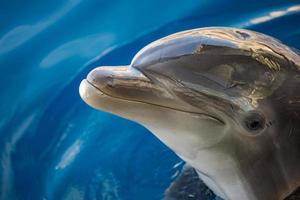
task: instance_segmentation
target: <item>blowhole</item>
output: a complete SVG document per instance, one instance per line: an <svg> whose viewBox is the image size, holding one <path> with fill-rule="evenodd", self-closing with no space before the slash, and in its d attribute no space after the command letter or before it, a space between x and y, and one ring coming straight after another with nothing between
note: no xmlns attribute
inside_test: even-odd
<svg viewBox="0 0 300 200"><path fill-rule="evenodd" d="M236 32L239 36L240 38L245 40L246 39L250 38L250 35L247 33L239 31L236 31Z"/></svg>

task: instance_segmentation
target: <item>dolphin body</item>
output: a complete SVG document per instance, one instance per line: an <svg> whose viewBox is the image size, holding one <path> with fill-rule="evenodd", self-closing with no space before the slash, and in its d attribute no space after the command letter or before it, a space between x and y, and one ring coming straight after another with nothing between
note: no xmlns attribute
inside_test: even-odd
<svg viewBox="0 0 300 200"><path fill-rule="evenodd" d="M201 180L218 196L227 200L281 200L300 187L300 56L292 49L273 38L260 33L242 29L213 27L190 30L173 34L149 44L134 57L130 65L124 66L105 66L96 68L89 73L86 79L81 82L79 91L82 98L89 105L97 109L109 112L134 121L142 125L148 129L187 163L194 168Z"/></svg>

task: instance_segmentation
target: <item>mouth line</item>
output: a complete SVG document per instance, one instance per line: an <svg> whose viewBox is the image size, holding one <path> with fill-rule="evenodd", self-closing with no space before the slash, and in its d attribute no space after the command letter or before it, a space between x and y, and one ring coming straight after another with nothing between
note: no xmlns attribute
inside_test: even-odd
<svg viewBox="0 0 300 200"><path fill-rule="evenodd" d="M222 120L212 115L205 113L195 112L187 111L180 109L175 108L161 105L156 104L142 101L129 99L117 97L106 93L104 92L92 83L87 79L85 79L88 84L98 91L104 95L109 97L112 98L126 101L140 103L147 104L153 106L160 107L165 109L169 109L181 112L186 113L203 116L206 118L210 119L219 123L220 124L225 125L225 122Z"/></svg>

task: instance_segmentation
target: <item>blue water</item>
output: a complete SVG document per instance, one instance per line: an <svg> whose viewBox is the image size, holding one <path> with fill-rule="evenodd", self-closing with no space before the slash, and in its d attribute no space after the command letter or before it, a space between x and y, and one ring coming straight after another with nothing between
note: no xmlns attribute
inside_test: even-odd
<svg viewBox="0 0 300 200"><path fill-rule="evenodd" d="M249 3L245 1L207 1L177 0L169 1L153 0L149 1L131 0L108 1L96 0L85 1L75 0L42 1L34 0L22 1L12 0L8 1L2 0L0 4L0 153L0 200L82 200L157 200L162 198L165 190L180 172L183 162L171 151L141 126L110 114L93 110L82 101L78 94L78 86L89 70L99 65L117 65L128 64L137 51L151 41L175 32L188 29L209 26L230 26L251 29L271 35L291 46L300 49L300 1L268 0Z"/></svg>

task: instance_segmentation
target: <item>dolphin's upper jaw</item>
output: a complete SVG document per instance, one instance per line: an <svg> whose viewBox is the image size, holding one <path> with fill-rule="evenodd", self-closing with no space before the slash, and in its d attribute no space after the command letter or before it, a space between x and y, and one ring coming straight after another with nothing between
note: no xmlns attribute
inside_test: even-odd
<svg viewBox="0 0 300 200"><path fill-rule="evenodd" d="M98 67L94 69L88 74L87 79L91 84L103 91L105 88L112 87L117 87L117 81L121 82L123 80L122 84L134 84L131 82L145 82L150 83L151 81L139 71L129 66L104 66L102 67Z"/></svg>

